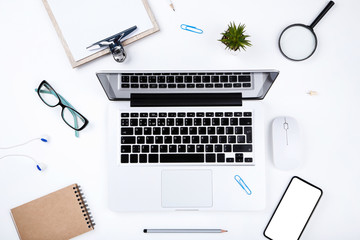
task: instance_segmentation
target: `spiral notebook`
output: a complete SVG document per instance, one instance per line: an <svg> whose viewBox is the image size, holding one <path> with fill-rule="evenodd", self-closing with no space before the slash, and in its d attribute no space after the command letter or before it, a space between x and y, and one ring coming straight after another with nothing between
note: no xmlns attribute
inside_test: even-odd
<svg viewBox="0 0 360 240"><path fill-rule="evenodd" d="M20 240L67 240L84 233L93 230L95 225L91 216L80 187L76 183L42 197L17 207L11 209L11 214L17 230Z"/></svg>

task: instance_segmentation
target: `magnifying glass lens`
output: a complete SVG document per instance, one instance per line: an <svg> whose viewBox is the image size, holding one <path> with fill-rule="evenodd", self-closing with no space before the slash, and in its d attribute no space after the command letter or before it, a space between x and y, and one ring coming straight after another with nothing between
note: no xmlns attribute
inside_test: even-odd
<svg viewBox="0 0 360 240"><path fill-rule="evenodd" d="M282 34L279 42L281 50L287 57L293 60L303 60L307 58L312 55L315 50L316 46L316 39L315 35L309 28L302 26L293 26L286 29Z"/></svg>

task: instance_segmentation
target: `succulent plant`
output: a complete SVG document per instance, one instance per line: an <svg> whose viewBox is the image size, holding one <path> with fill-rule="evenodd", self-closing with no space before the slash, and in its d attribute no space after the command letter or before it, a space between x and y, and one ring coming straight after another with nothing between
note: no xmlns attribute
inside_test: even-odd
<svg viewBox="0 0 360 240"><path fill-rule="evenodd" d="M247 38L251 37L249 35L245 35L245 24L239 24L237 27L234 22L232 22L228 25L228 29L223 33L222 32L223 37L218 41L220 41L226 45L226 49L229 49L235 51L239 50L240 51L241 49L246 50L246 46L247 47L253 46Z"/></svg>

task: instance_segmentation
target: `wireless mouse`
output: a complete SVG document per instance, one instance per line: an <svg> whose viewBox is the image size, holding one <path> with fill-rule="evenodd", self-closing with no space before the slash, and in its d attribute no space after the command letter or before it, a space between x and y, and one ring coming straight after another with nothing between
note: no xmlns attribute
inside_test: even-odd
<svg viewBox="0 0 360 240"><path fill-rule="evenodd" d="M291 170L297 168L302 162L301 142L300 137L300 130L297 122L293 117L279 117L274 119L272 125L273 156L274 165L281 170Z"/></svg>

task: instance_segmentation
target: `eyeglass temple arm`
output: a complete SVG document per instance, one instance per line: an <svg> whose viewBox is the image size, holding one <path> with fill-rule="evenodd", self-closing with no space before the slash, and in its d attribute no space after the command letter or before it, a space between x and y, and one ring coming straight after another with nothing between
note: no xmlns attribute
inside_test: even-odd
<svg viewBox="0 0 360 240"><path fill-rule="evenodd" d="M73 116L74 120L75 128L78 128L78 123L76 115L72 109L69 109L70 112ZM62 101L67 105L72 108L74 108L66 99L59 94L58 94ZM41 94L42 93L52 94L56 96L55 92L51 91L40 90ZM79 133L76 129L75 132L76 137L79 137ZM35 89L36 93L38 90L39 89Z"/></svg>

